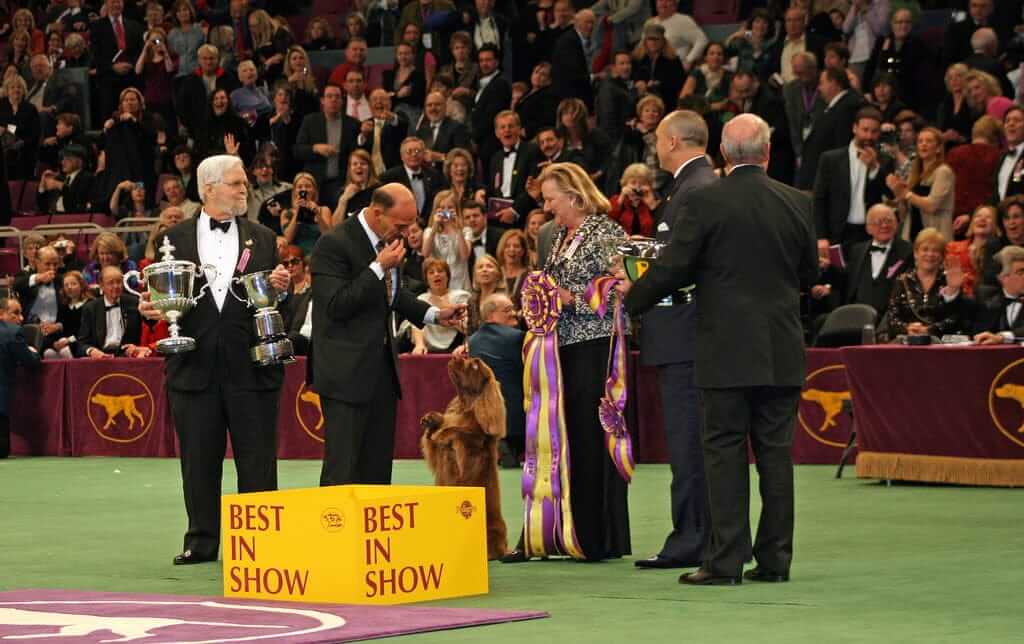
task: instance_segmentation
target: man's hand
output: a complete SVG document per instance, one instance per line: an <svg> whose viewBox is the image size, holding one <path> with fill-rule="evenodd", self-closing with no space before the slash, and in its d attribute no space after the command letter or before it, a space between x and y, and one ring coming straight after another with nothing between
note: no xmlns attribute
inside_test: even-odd
<svg viewBox="0 0 1024 644"><path fill-rule="evenodd" d="M406 253L405 246L401 238L396 238L379 251L377 255L376 260L384 270L389 270L399 265L404 258Z"/></svg>
<svg viewBox="0 0 1024 644"><path fill-rule="evenodd" d="M1006 342L1005 337L1000 334L988 332L987 331L975 335L973 339L976 344L983 345L991 345L1002 344Z"/></svg>
<svg viewBox="0 0 1024 644"><path fill-rule="evenodd" d="M69 346L70 342L69 338L60 338L54 342L53 347L55 350L59 351L68 346Z"/></svg>
<svg viewBox="0 0 1024 644"><path fill-rule="evenodd" d="M116 74L121 75L125 75L132 71L134 66L129 63L125 62L119 62L112 65L112 69Z"/></svg>
<svg viewBox="0 0 1024 644"><path fill-rule="evenodd" d="M360 130L360 135L366 138L372 137L374 130L375 124L373 119L367 119L361 123Z"/></svg>
<svg viewBox="0 0 1024 644"><path fill-rule="evenodd" d="M152 350L148 347L131 344L128 344L123 347L126 357L133 358L144 358L148 357L152 354Z"/></svg>
<svg viewBox="0 0 1024 644"><path fill-rule="evenodd" d="M312 148L314 153L327 158L337 156L338 152L337 148L332 145L324 143L313 144Z"/></svg>
<svg viewBox="0 0 1024 644"><path fill-rule="evenodd" d="M150 295L148 291L142 291L140 299L138 309L141 316L146 319L151 320L158 320L162 319L162 313L152 304Z"/></svg>
<svg viewBox="0 0 1024 644"><path fill-rule="evenodd" d="M497 212L497 216L500 221L506 224L513 224L516 219L516 212L511 208L505 208Z"/></svg>
<svg viewBox="0 0 1024 644"><path fill-rule="evenodd" d="M908 335L929 335L929 331L927 326L920 322L913 322L907 325L906 330Z"/></svg>
<svg viewBox="0 0 1024 644"><path fill-rule="evenodd" d="M871 145L863 147L858 147L857 155L861 162L871 171L875 170L879 165L879 159L877 150Z"/></svg>
<svg viewBox="0 0 1024 644"><path fill-rule="evenodd" d="M237 156L240 146L233 134L229 132L224 135L223 140L225 151L228 154Z"/></svg>
<svg viewBox="0 0 1024 644"><path fill-rule="evenodd" d="M291 279L290 273L286 267L282 264L277 264L269 276L269 280L272 286L279 291L283 292L288 290Z"/></svg>
<svg viewBox="0 0 1024 644"><path fill-rule="evenodd" d="M55 278L56 274L54 270L48 270L35 274L35 280L36 284L50 284Z"/></svg>
<svg viewBox="0 0 1024 644"><path fill-rule="evenodd" d="M104 352L97 348L93 347L87 351L87 357L91 359L110 359L114 356L104 353Z"/></svg>
<svg viewBox="0 0 1024 644"><path fill-rule="evenodd" d="M811 292L812 299L819 300L827 296L831 293L831 285L826 284L824 285L816 285L812 287Z"/></svg>
<svg viewBox="0 0 1024 644"><path fill-rule="evenodd" d="M971 215L967 214L963 214L956 217L953 222L954 232L960 234L965 233L971 221Z"/></svg>
<svg viewBox="0 0 1024 644"><path fill-rule="evenodd" d="M467 314L468 308L467 304L457 304L439 308L437 319L438 323L447 327L454 327L458 326Z"/></svg>
<svg viewBox="0 0 1024 644"><path fill-rule="evenodd" d="M43 322L40 327L43 335L49 335L56 332L62 330L62 324L55 322Z"/></svg>

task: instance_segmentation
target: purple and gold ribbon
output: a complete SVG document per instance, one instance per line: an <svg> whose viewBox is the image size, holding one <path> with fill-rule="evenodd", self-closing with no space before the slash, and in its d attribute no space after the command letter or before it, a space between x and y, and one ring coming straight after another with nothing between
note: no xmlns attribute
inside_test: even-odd
<svg viewBox="0 0 1024 644"><path fill-rule="evenodd" d="M579 559L585 558L576 536L570 503L569 458L562 393L561 373L556 329L561 306L557 284L551 276L542 272L532 272L526 276L522 290L523 315L528 327L523 346L526 420L526 454L522 483L525 510L524 529L524 551L527 556L567 555Z"/></svg>
<svg viewBox="0 0 1024 644"><path fill-rule="evenodd" d="M600 401L598 410L600 422L606 433L606 444L610 457L620 475L627 483L631 481L636 466L631 443L631 437L625 422L624 411L628 397L627 374L627 351L625 335L625 317L622 307L621 298L616 298L613 314L613 327L604 397ZM600 276L591 281L586 290L585 297L590 307L602 318L606 316L610 295L620 280L611 276Z"/></svg>

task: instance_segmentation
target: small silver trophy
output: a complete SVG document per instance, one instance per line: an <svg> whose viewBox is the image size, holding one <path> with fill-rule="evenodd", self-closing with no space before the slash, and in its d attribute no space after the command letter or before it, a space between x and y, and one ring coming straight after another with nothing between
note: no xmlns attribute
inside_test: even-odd
<svg viewBox="0 0 1024 644"><path fill-rule="evenodd" d="M162 254L162 260L146 267L141 274L135 270L127 272L124 276L124 286L127 291L141 298L142 294L131 288L130 284L133 279L144 285L150 296L150 301L168 323L170 336L156 343L157 350L164 354L175 354L194 350L196 345L195 339L180 335L179 319L188 312L208 290L210 281L216 277L217 269L208 263L197 267L195 263L185 260L177 260L172 256L175 248L165 236L159 250ZM198 269L205 273L213 272L213 278L207 277L207 283L193 296L195 278Z"/></svg>
<svg viewBox="0 0 1024 644"><path fill-rule="evenodd" d="M266 270L245 275L232 279L231 294L239 301L256 309L254 316L254 326L257 339L250 351L253 362L260 366L287 364L295 362L293 346L285 331L283 319L276 307L286 294L272 286L269 278L272 271ZM242 284L247 294L246 298L239 297L234 288L234 284Z"/></svg>
<svg viewBox="0 0 1024 644"><path fill-rule="evenodd" d="M668 244L649 238L632 238L619 241L615 247L615 255L620 258L627 277L631 282L637 281L660 256ZM688 303L693 301L695 285L689 285L679 289L679 299L677 303L681 302Z"/></svg>

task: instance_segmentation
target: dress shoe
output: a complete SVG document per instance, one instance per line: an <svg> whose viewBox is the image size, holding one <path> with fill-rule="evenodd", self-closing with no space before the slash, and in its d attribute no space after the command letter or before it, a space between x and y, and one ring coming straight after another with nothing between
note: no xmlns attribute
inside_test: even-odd
<svg viewBox="0 0 1024 644"><path fill-rule="evenodd" d="M742 582L742 578L738 576L734 577L728 576L713 576L702 568L692 573L685 573L679 577L679 583L683 584L705 586L715 585L718 586L729 586L740 585Z"/></svg>
<svg viewBox="0 0 1024 644"><path fill-rule="evenodd" d="M634 561L634 565L639 568L652 569L666 569L681 568L698 567L700 564L692 564L659 555L654 555L646 559L641 559Z"/></svg>
<svg viewBox="0 0 1024 644"><path fill-rule="evenodd" d="M173 562L174 565L185 565L209 562L213 562L217 560L216 555L212 556L204 556L194 552L189 549L187 549L174 557Z"/></svg>
<svg viewBox="0 0 1024 644"><path fill-rule="evenodd" d="M743 573L743 578L752 581L772 583L789 582L789 573L778 573L758 566Z"/></svg>
<svg viewBox="0 0 1024 644"><path fill-rule="evenodd" d="M529 561L529 557L521 550L517 549L509 552L500 558L499 561L506 564L513 563L521 563Z"/></svg>

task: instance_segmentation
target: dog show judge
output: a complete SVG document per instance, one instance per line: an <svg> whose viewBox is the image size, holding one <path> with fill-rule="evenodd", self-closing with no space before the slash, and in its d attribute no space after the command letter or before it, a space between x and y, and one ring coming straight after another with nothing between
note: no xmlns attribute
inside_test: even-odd
<svg viewBox="0 0 1024 644"><path fill-rule="evenodd" d="M406 251L404 239L417 216L416 198L410 189L396 182L375 189L369 206L318 239L311 261L313 280L313 316L310 384L320 396L324 418L325 453L320 484L324 486L354 483L388 485L391 481L397 400L401 398L395 342L395 313L419 326L432 323L455 326L465 314L466 304L438 307L428 305L401 286L401 268Z"/></svg>
<svg viewBox="0 0 1024 644"><path fill-rule="evenodd" d="M169 229L165 234L175 248L174 259L214 265L217 275L196 271L196 289L208 283L209 289L181 319L181 335L196 339L195 350L166 356L166 387L180 448L183 487L188 523L183 552L173 559L176 566L217 560L220 538L220 493L226 437L230 434L237 474L237 488L240 493L277 489L276 452L276 425L283 366L256 366L249 355L254 336L252 309L228 293L234 277L271 269L270 282L276 289L287 290L291 278L287 269L278 263L274 232L246 218L249 183L242 161L234 155L215 155L204 160L196 171L203 206L200 214ZM144 317L157 320L160 316L145 292L138 308Z"/></svg>

